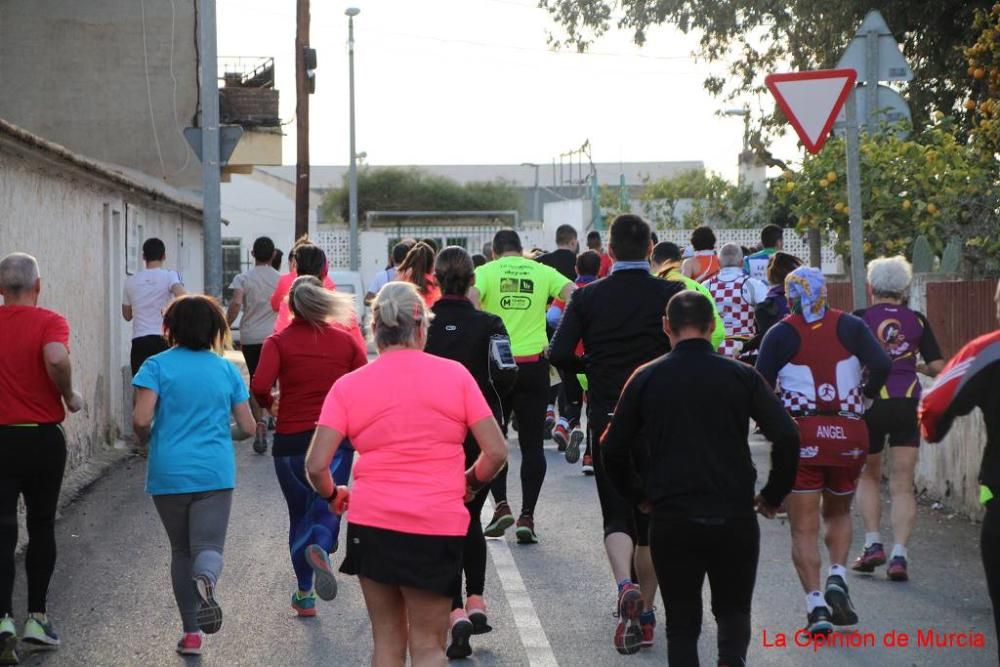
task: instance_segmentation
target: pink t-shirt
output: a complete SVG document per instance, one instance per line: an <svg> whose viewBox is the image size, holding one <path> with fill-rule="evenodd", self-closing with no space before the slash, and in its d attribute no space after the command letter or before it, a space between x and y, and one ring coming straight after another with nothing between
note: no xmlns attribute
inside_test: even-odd
<svg viewBox="0 0 1000 667"><path fill-rule="evenodd" d="M327 394L318 423L347 436L360 456L355 466L348 520L356 524L407 533L427 535L465 536L470 518L464 504L465 483L463 442L470 426L493 415L471 374L460 363L415 350L398 350L382 354L377 360L340 378Z"/></svg>

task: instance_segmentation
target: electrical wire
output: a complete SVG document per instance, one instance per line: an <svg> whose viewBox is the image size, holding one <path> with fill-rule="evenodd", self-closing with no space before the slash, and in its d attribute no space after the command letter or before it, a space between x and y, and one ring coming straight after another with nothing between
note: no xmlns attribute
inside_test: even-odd
<svg viewBox="0 0 1000 667"><path fill-rule="evenodd" d="M153 104L151 83L149 70L146 23L145 0L140 0L141 16L141 27L143 48L144 66L148 103L154 142L157 152L163 178L167 178L167 171L157 130Z"/></svg>

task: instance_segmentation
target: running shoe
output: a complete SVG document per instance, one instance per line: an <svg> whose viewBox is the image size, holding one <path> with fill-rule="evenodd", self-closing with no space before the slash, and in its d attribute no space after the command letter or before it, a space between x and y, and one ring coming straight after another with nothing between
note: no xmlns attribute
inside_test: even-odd
<svg viewBox="0 0 1000 667"><path fill-rule="evenodd" d="M327 552L318 545L312 544L306 548L305 554L307 562L314 572L314 585L316 596L325 601L330 601L336 598L338 590L337 582Z"/></svg>
<svg viewBox="0 0 1000 667"><path fill-rule="evenodd" d="M474 633L474 626L462 608L452 610L451 615L450 643L446 651L446 655L448 659L464 659L470 657L472 653L470 638Z"/></svg>
<svg viewBox="0 0 1000 667"><path fill-rule="evenodd" d="M40 618L34 615L28 617L25 622L24 629L22 636L22 641L38 646L49 647L56 647L60 645L60 640L54 629L52 622L44 615Z"/></svg>
<svg viewBox="0 0 1000 667"><path fill-rule="evenodd" d="M593 457L589 454L584 454L582 458L582 465L581 470L583 474L589 476L594 475Z"/></svg>
<svg viewBox="0 0 1000 667"><path fill-rule="evenodd" d="M291 607L298 617L316 617L316 610L315 606L317 597L315 592L311 591L305 595L301 595L300 591L295 591L291 597Z"/></svg>
<svg viewBox="0 0 1000 667"><path fill-rule="evenodd" d="M614 645L619 654L628 655L636 653L641 649L643 634L639 619L644 603L639 587L633 583L627 583L620 589L617 604L617 613L618 621L614 635Z"/></svg>
<svg viewBox="0 0 1000 667"><path fill-rule="evenodd" d="M642 637L641 648L650 648L654 645L656 621L655 610L645 611L639 616L639 621Z"/></svg>
<svg viewBox="0 0 1000 667"><path fill-rule="evenodd" d="M859 620L851 602L847 585L842 577L838 575L832 575L827 578L824 597L832 612L831 619L836 626L847 626L856 625Z"/></svg>
<svg viewBox="0 0 1000 667"><path fill-rule="evenodd" d="M556 416L553 408L549 408L546 414L545 423L544 421L543 438L546 440L553 439L553 432L556 422ZM516 424L514 427L517 430Z"/></svg>
<svg viewBox="0 0 1000 667"><path fill-rule="evenodd" d="M465 606L466 614L473 626L473 635L478 635L490 632L492 628L488 623L486 603L483 596L473 595L468 597Z"/></svg>
<svg viewBox="0 0 1000 667"><path fill-rule="evenodd" d="M484 530L484 536L494 538L503 536L505 532L515 521L507 501L502 501L497 504L492 518Z"/></svg>
<svg viewBox="0 0 1000 667"><path fill-rule="evenodd" d="M870 573L874 572L875 568L886 563L886 555L882 543L874 543L865 547L862 553L852 565L852 571L863 573Z"/></svg>
<svg viewBox="0 0 1000 667"><path fill-rule="evenodd" d="M267 423L263 421L258 421L256 425L256 431L252 449L258 454L265 454L267 451Z"/></svg>
<svg viewBox="0 0 1000 667"><path fill-rule="evenodd" d="M16 651L18 642L18 638L16 626L13 620L10 616L5 616L0 619L0 665L19 665L19 659Z"/></svg>
<svg viewBox="0 0 1000 667"><path fill-rule="evenodd" d="M573 464L577 463L580 459L581 449L581 445L585 439L585 435L582 429L577 426L572 429L569 434L569 439L565 451L565 458L568 463Z"/></svg>
<svg viewBox="0 0 1000 667"><path fill-rule="evenodd" d="M221 629L223 618L222 609L214 597L214 584L205 575L199 575L193 578L199 602L196 619L199 629L208 635L216 633Z"/></svg>
<svg viewBox="0 0 1000 667"><path fill-rule="evenodd" d="M203 635L199 632L185 633L178 642L176 652L182 655L201 655L202 651Z"/></svg>
<svg viewBox="0 0 1000 667"><path fill-rule="evenodd" d="M908 581L907 559L902 556L897 556L892 558L887 569L887 575L890 580L903 582L904 581Z"/></svg>
<svg viewBox="0 0 1000 667"><path fill-rule="evenodd" d="M806 633L812 637L822 636L825 637L830 635L833 631L833 625L830 610L825 606L819 606L807 615L807 625L805 629Z"/></svg>
<svg viewBox="0 0 1000 667"><path fill-rule="evenodd" d="M567 427L561 423L558 423L551 432L551 438L556 443L558 452L565 452L567 449L569 438L569 432Z"/></svg>
<svg viewBox="0 0 1000 667"><path fill-rule="evenodd" d="M518 519L516 523L516 536L518 544L533 544L538 542L537 536L535 532L533 517L529 515L522 514Z"/></svg>

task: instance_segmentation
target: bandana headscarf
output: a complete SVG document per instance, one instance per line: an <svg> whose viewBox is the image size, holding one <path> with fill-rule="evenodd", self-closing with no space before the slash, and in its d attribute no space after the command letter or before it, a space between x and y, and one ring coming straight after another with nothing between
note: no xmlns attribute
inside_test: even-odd
<svg viewBox="0 0 1000 667"><path fill-rule="evenodd" d="M785 289L790 308L794 313L801 314L808 324L822 319L826 312L827 306L827 290L822 272L818 269L810 267L801 267L796 269L787 276L785 283Z"/></svg>

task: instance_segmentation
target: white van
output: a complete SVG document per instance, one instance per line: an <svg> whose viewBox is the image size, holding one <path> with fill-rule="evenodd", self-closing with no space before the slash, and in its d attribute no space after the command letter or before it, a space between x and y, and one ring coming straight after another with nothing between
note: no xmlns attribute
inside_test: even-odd
<svg viewBox="0 0 1000 667"><path fill-rule="evenodd" d="M355 310L359 321L364 329L366 310L363 300L364 300L365 291L360 273L344 270L330 270L329 277L336 286L336 290L343 293L350 293L354 299Z"/></svg>

